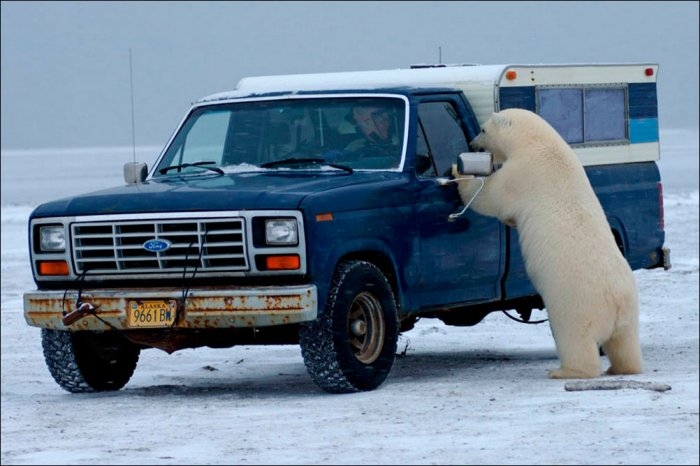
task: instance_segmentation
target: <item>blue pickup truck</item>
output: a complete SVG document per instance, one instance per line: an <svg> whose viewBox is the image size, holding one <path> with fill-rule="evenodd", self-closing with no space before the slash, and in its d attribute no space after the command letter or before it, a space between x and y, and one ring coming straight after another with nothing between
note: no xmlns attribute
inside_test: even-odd
<svg viewBox="0 0 700 466"><path fill-rule="evenodd" d="M170 353L184 348L266 344L298 344L311 379L324 391L339 393L372 390L384 383L394 362L399 334L410 330L418 318L436 318L451 326L475 326L490 312L515 310L525 322L543 303L526 275L515 230L464 208L455 184L449 181L452 166L493 112L515 106L535 111L552 124L576 151L603 206L617 243L633 269L670 268L669 250L664 245L662 186L658 169L659 147L655 64L500 65L418 66L407 69L243 78L233 91L207 96L192 105L150 170L142 162L124 165L125 185L41 204L29 218L30 261L37 289L24 293L24 314L27 324L41 328L45 361L54 380L68 392L119 390L130 380L143 349L158 348Z"/></svg>

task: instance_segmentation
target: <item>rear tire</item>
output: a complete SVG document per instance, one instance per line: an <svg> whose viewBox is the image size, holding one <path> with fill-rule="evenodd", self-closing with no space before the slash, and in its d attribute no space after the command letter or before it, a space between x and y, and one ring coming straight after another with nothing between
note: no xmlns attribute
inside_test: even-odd
<svg viewBox="0 0 700 466"><path fill-rule="evenodd" d="M334 275L325 308L316 320L302 324L300 330L300 346L305 365L314 382L323 390L333 393L347 393L373 390L382 384L388 375L394 363L399 332L396 301L391 287L384 275L375 265L364 261L351 261L340 264Z"/></svg>
<svg viewBox="0 0 700 466"><path fill-rule="evenodd" d="M140 348L127 340L117 332L71 332L48 329L42 329L42 344L45 361L52 376L61 388L72 393L82 393L102 391L115 391L124 387L131 377L136 367L140 353Z"/></svg>

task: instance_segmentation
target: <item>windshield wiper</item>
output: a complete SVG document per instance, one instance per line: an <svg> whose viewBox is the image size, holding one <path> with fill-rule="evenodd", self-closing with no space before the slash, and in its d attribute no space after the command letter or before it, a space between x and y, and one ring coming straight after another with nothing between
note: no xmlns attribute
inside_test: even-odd
<svg viewBox="0 0 700 466"><path fill-rule="evenodd" d="M292 157L274 161L266 162L260 165L261 168L269 168L288 165L325 165L352 173L353 173L353 169L347 166L326 161L324 158L296 158Z"/></svg>
<svg viewBox="0 0 700 466"><path fill-rule="evenodd" d="M224 171L220 168L215 166L213 167L207 166L213 164L217 163L214 161L197 161L199 162L187 163L165 167L159 170L159 174L165 174L169 171L177 169L178 170L185 168L192 167L199 167L216 172L217 173L223 175Z"/></svg>

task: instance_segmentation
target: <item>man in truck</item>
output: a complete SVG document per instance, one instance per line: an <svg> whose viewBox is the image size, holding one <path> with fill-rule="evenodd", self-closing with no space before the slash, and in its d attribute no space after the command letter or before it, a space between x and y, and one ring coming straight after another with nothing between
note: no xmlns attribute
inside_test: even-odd
<svg viewBox="0 0 700 466"><path fill-rule="evenodd" d="M345 150L352 153L359 151L370 146L376 146L380 147L393 145L397 143L392 117L390 113L390 109L374 105L357 105L353 110L351 115L352 121L360 137L352 141L346 146Z"/></svg>

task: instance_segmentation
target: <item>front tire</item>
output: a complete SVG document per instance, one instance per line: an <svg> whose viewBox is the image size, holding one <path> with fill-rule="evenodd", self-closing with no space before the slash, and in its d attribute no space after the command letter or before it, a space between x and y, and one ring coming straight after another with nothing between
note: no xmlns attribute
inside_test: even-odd
<svg viewBox="0 0 700 466"><path fill-rule="evenodd" d="M333 393L347 393L373 390L382 384L388 375L394 363L399 332L396 301L391 287L384 275L375 265L364 261L351 261L340 264L335 273L325 308L316 320L302 324L300 331L300 346L305 365L314 382L323 390Z"/></svg>
<svg viewBox="0 0 700 466"><path fill-rule="evenodd" d="M72 393L83 393L101 391L115 391L121 389L130 379L136 367L140 353L140 348L127 340L117 332L71 332L48 329L42 329L42 344L45 361L52 376L61 388Z"/></svg>

